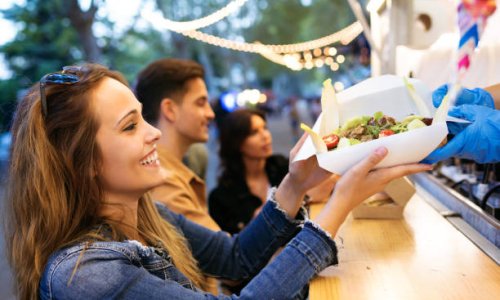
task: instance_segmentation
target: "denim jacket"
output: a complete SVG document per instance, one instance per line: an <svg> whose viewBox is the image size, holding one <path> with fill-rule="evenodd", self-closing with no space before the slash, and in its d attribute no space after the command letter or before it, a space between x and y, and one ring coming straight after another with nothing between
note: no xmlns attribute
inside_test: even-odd
<svg viewBox="0 0 500 300"><path fill-rule="evenodd" d="M114 298L133 299L291 299L297 296L303 287L307 285L312 277L327 266L337 263L337 250L334 242L327 234L309 221L303 221L305 216L303 209L296 220L290 220L272 199L266 203L258 217L239 234L231 237L225 232L214 232L189 221L185 217L173 213L163 206L158 206L161 215L170 222L184 234L202 271L212 276L236 280L253 278L239 295L228 296L224 295L214 296L194 288L190 282L173 264L167 252L154 247L144 246L136 241L93 242L87 246L83 243L59 250L50 257L41 279L39 293L41 299L110 299ZM284 244L286 245L279 255L269 263L271 256Z"/></svg>

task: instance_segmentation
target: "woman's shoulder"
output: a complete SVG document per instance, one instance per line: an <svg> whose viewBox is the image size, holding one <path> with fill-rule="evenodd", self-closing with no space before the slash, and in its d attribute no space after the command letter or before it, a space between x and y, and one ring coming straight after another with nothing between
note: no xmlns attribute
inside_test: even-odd
<svg viewBox="0 0 500 300"><path fill-rule="evenodd" d="M154 251L148 247L144 246L136 241L125 241L121 242L113 241L93 241L89 242L82 242L59 250L52 254L47 263L40 282L40 299L69 298L82 298L82 295L94 295L89 298L102 298L108 291L113 289L129 276L129 272L123 271L132 266L137 267L141 265L141 257L148 255L146 251Z"/></svg>
<svg viewBox="0 0 500 300"><path fill-rule="evenodd" d="M100 258L126 258L130 260L134 260L138 259L140 255L138 249L141 246L139 242L133 241L126 241L122 242L112 241L94 241L90 242L82 242L59 250L52 254L49 259L45 270L48 272L57 268L62 264L75 262L83 257L84 253L86 259L95 257Z"/></svg>
<svg viewBox="0 0 500 300"><path fill-rule="evenodd" d="M131 262L139 262L142 253L148 248L136 241L126 241L122 242L112 241L96 241L92 242L82 242L75 245L64 248L57 251L51 255L45 267L44 278L48 278L53 277L57 272L66 273L68 268L72 270L75 266L83 261L103 260L102 261L117 259L124 259Z"/></svg>
<svg viewBox="0 0 500 300"><path fill-rule="evenodd" d="M40 286L42 294L51 292L61 286L62 282L66 284L71 281L76 273L78 278L89 276L99 276L107 272L106 269L113 266L112 262L123 264L140 265L143 252L148 248L136 241L126 241L122 242L112 241L94 241L90 242L83 242L58 250L50 256L41 279Z"/></svg>

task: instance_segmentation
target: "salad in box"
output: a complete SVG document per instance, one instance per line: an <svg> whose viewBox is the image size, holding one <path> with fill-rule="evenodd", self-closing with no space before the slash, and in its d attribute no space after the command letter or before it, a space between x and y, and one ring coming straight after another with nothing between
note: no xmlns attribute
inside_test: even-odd
<svg viewBox="0 0 500 300"><path fill-rule="evenodd" d="M316 154L320 166L333 173L342 174L377 148L384 145L389 151L387 156L378 164L377 168L417 162L424 158L444 141L448 132L446 122L448 101L443 100L441 105L436 111L431 104L431 91L420 81L413 79L408 80L394 75L385 75L366 80L336 95L329 79L325 81L321 99L322 105L322 113L316 121L312 129L304 125L302 126L310 135L297 154L295 160L302 160Z"/></svg>

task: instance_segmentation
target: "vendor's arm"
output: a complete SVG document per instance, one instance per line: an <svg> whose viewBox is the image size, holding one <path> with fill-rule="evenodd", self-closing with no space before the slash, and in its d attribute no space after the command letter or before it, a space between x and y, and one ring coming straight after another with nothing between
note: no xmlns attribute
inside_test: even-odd
<svg viewBox="0 0 500 300"><path fill-rule="evenodd" d="M457 157L471 159L479 163L494 163L500 161L500 111L487 107L476 105L461 105L461 106L450 108L449 115L459 118L465 119L471 122L470 124L450 124L449 129L450 133L455 135L447 144L433 151L423 162L434 163L452 157Z"/></svg>
<svg viewBox="0 0 500 300"><path fill-rule="evenodd" d="M498 110L500 109L500 83L485 88L486 91L489 92L493 99L495 104L495 108Z"/></svg>
<svg viewBox="0 0 500 300"><path fill-rule="evenodd" d="M500 109L500 84L496 84L491 86L490 86L483 89L481 88L470 89L464 88L459 91L454 105L457 106L465 104L472 104L484 106L492 108ZM443 98L448 92L448 85L445 84L441 86L434 91L432 95L433 105L437 108L441 103Z"/></svg>

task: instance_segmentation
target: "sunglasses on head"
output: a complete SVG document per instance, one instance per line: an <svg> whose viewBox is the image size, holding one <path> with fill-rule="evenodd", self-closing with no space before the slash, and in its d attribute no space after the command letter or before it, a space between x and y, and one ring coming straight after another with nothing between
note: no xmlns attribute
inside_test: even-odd
<svg viewBox="0 0 500 300"><path fill-rule="evenodd" d="M62 71L58 72L50 73L43 76L40 80L40 94L42 107L42 111L44 118L48 113L47 104L46 100L45 87L48 85L71 85L80 81L80 77L76 73L82 72L82 68L78 66L65 66Z"/></svg>

